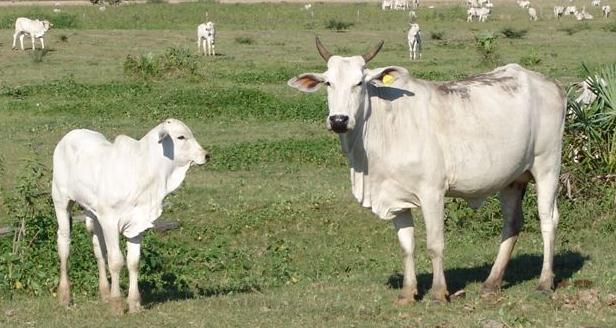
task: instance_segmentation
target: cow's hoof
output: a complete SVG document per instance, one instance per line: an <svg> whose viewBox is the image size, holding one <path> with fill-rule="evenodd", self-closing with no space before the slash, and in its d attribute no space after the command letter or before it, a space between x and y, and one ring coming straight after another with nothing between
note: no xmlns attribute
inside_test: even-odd
<svg viewBox="0 0 616 328"><path fill-rule="evenodd" d="M141 312L143 308L142 307L140 303L141 302L130 302L129 300L129 308L128 313L132 314Z"/></svg>
<svg viewBox="0 0 616 328"><path fill-rule="evenodd" d="M438 304L444 304L448 303L448 295L447 291L433 291L431 297L432 304L433 303Z"/></svg>
<svg viewBox="0 0 616 328"><path fill-rule="evenodd" d="M496 296L500 293L500 288L497 286L490 285L488 284L484 284L481 289L480 293L481 297L486 298L490 298Z"/></svg>

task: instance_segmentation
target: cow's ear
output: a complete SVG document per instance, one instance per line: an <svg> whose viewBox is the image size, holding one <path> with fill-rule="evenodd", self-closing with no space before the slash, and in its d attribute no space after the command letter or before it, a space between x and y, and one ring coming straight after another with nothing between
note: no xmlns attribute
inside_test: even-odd
<svg viewBox="0 0 616 328"><path fill-rule="evenodd" d="M314 92L318 90L321 86L321 85L325 80L323 74L313 73L305 73L290 79L287 83L288 85L297 89L304 92Z"/></svg>
<svg viewBox="0 0 616 328"><path fill-rule="evenodd" d="M158 143L162 143L165 138L169 136L169 132L164 128L162 128L159 132L158 136L159 138Z"/></svg>
<svg viewBox="0 0 616 328"><path fill-rule="evenodd" d="M377 68L371 70L367 68L365 78L367 82L372 82L380 86L386 86L401 82L404 83L408 81L409 75L408 71L405 68L396 66L388 66L390 67Z"/></svg>

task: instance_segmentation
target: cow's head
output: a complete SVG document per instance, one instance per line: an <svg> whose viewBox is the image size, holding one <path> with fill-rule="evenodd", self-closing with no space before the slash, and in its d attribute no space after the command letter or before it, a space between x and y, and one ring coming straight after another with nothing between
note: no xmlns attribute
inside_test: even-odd
<svg viewBox="0 0 616 328"><path fill-rule="evenodd" d="M45 30L46 31L47 31L53 27L53 24L47 20L45 20L41 21L41 22Z"/></svg>
<svg viewBox="0 0 616 328"><path fill-rule="evenodd" d="M324 84L327 88L329 113L326 122L327 128L337 133L344 133L355 128L358 116L362 114L363 105L367 100L368 83L388 84L402 74L409 74L405 69L398 67L385 67L372 70L365 68L366 63L376 56L383 46L383 40L371 51L361 56L344 57L333 55L326 49L317 36L316 45L319 53L327 63L328 70L323 73L304 73L289 80L288 85L304 92L315 92Z"/></svg>
<svg viewBox="0 0 616 328"><path fill-rule="evenodd" d="M162 123L158 133L159 141L163 146L163 151L164 155L175 162L179 166L184 166L190 164L203 164L209 159L209 155L201 146L194 137L192 131L182 122L176 119L169 118Z"/></svg>

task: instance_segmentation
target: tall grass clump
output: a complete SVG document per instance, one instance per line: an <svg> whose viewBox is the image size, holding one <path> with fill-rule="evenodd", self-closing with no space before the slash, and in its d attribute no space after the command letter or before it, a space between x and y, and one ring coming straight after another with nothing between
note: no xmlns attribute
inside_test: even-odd
<svg viewBox="0 0 616 328"><path fill-rule="evenodd" d="M497 65L500 61L500 57L497 51L497 42L498 36L491 32L475 35L475 47L480 57L480 63L483 65Z"/></svg>
<svg viewBox="0 0 616 328"><path fill-rule="evenodd" d="M337 32L343 32L347 30L352 26L354 25L354 23L341 21L334 19L330 19L325 25L326 28Z"/></svg>
<svg viewBox="0 0 616 328"><path fill-rule="evenodd" d="M540 64L542 61L542 59L534 48L531 48L528 54L520 58L520 63L525 66L534 66Z"/></svg>
<svg viewBox="0 0 616 328"><path fill-rule="evenodd" d="M190 50L186 49L169 48L165 53L156 56L150 53L145 55L137 56L128 55L123 65L125 74L131 77L141 79L156 79L166 77L196 77L200 76L199 69L199 57Z"/></svg>
<svg viewBox="0 0 616 328"><path fill-rule="evenodd" d="M590 105L583 105L576 102L577 91L575 86L568 89L568 124L566 124L566 135L570 140L566 143L565 156L570 162L573 171L592 173L596 175L616 173L616 64L609 64L601 67L597 72L592 73L584 64L583 66L587 73L591 90L597 97Z"/></svg>
<svg viewBox="0 0 616 328"><path fill-rule="evenodd" d="M505 38L512 39L521 39L525 37L528 31L527 29L517 29L510 27L504 27L500 32Z"/></svg>
<svg viewBox="0 0 616 328"><path fill-rule="evenodd" d="M443 40L444 36L444 32L442 31L434 31L430 32L430 38L433 40Z"/></svg>

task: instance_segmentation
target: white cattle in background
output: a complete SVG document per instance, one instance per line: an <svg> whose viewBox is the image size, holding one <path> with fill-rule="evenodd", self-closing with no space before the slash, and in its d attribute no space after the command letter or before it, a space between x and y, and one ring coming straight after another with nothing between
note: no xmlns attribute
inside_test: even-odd
<svg viewBox="0 0 616 328"><path fill-rule="evenodd" d="M198 50L201 51L201 47L203 47L203 51L206 56L211 56L209 55L215 56L215 43L216 31L214 22L208 21L210 22L200 24L197 29L198 40L197 41L198 46Z"/></svg>
<svg viewBox="0 0 616 328"><path fill-rule="evenodd" d="M361 56L344 57L331 54L317 38L317 49L328 65L325 73L303 73L289 80L288 85L305 92L312 92L326 86L329 113L325 123L328 129L338 134L342 150L349 162L352 194L363 207L370 208L379 218L393 221L404 256L404 281L397 302L403 304L413 302L418 294L414 260L414 225L411 209L420 207L427 236L427 252L433 263L432 298L441 302L446 302L448 291L443 270L445 197L460 197L478 206L489 195L499 192L504 220L499 251L491 271L483 286L483 291L489 295L499 289L523 222L523 198L528 183L534 181L536 185L538 210L543 241L543 261L538 289L549 292L553 287L554 276L553 268L555 231L559 220L557 205L561 159L562 140L566 109L566 95L556 82L540 74L512 64L460 81L438 82L413 78L405 68L393 66L370 69L365 66L381 50L382 42L372 51Z"/></svg>
<svg viewBox="0 0 616 328"><path fill-rule="evenodd" d="M472 7L467 10L467 20L468 22L472 22L475 18L480 22L485 22L489 16L491 12L489 8L482 7L480 8L476 8Z"/></svg>
<svg viewBox="0 0 616 328"><path fill-rule="evenodd" d="M19 37L20 42L21 50L24 50L24 45L23 40L26 35L30 36L32 44L32 49L35 50L35 40L39 39L43 49L45 48L43 36L53 25L49 21L45 20L32 20L28 18L20 17L15 20L15 32L13 36L13 40L12 49L16 49L16 45L17 37Z"/></svg>
<svg viewBox="0 0 616 328"><path fill-rule="evenodd" d="M604 18L609 18L611 11L611 7L608 5L606 5L602 7L602 13Z"/></svg>
<svg viewBox="0 0 616 328"><path fill-rule="evenodd" d="M409 57L414 60L417 59L421 59L421 51L422 47L421 32L419 25L415 23L411 23L409 26L409 30L407 36L408 43L409 49Z"/></svg>
<svg viewBox="0 0 616 328"><path fill-rule="evenodd" d="M178 120L168 119L151 130L140 141L120 134L111 144L102 134L91 130L79 129L70 131L59 142L54 151L53 164L52 196L58 223L57 243L60 262L60 276L57 294L61 304L68 305L71 300L67 267L70 244L71 222L71 205L76 202L85 210L87 230L92 234L92 240L99 273L99 288L102 298L111 302L116 311L120 312L124 309L120 287L120 273L124 263L119 241L121 233L127 238L127 264L129 275L128 303L130 312L140 311L140 296L138 285L140 246L144 231L150 228L162 212L162 202L165 196L179 187L191 165L205 163L208 157L206 152L199 144L188 127ZM111 288L107 279L105 260L111 276Z"/></svg>
<svg viewBox="0 0 616 328"><path fill-rule="evenodd" d="M565 16L574 15L577 13L577 9L576 6L567 6L565 9L564 14Z"/></svg>
<svg viewBox="0 0 616 328"><path fill-rule="evenodd" d="M479 7L479 3L478 0L467 0L466 3L467 7L471 8L475 8Z"/></svg>
<svg viewBox="0 0 616 328"><path fill-rule="evenodd" d="M518 0L517 3L520 8L528 9L530 6L530 1L522 0L523 1Z"/></svg>
<svg viewBox="0 0 616 328"><path fill-rule="evenodd" d="M536 21L538 19L537 14L537 12L535 8L531 7L528 9L529 19L532 21Z"/></svg>
<svg viewBox="0 0 616 328"><path fill-rule="evenodd" d="M591 3L592 6L599 6L601 5L601 1L599 0L592 0Z"/></svg>
<svg viewBox="0 0 616 328"><path fill-rule="evenodd" d="M381 8L382 6L382 10L392 10L393 8L393 4L394 0L383 0L382 3Z"/></svg>
<svg viewBox="0 0 616 328"><path fill-rule="evenodd" d="M564 15L565 9L563 6L554 6L553 10L554 14L555 17L558 18L562 17Z"/></svg>

